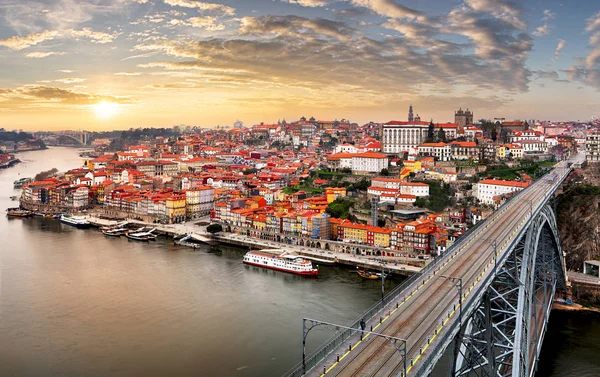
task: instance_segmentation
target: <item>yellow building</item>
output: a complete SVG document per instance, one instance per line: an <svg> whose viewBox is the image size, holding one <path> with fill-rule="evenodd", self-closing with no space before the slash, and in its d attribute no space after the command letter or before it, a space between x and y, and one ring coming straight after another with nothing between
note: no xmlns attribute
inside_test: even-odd
<svg viewBox="0 0 600 377"><path fill-rule="evenodd" d="M337 188L331 187L327 187L325 191L327 202L327 203L331 203L337 199L338 198L343 198L347 196L347 192L345 187Z"/></svg>
<svg viewBox="0 0 600 377"><path fill-rule="evenodd" d="M253 228L254 228L261 231L265 231L267 227L267 219L266 215L260 214L258 214L254 216L253 221Z"/></svg>
<svg viewBox="0 0 600 377"><path fill-rule="evenodd" d="M167 215L169 223L179 223L185 221L186 215L186 198L184 194L173 194L166 199L166 203Z"/></svg>
<svg viewBox="0 0 600 377"><path fill-rule="evenodd" d="M501 159L507 158L506 157L507 153L507 149L505 145L501 145L497 147L496 152L496 156Z"/></svg>
<svg viewBox="0 0 600 377"><path fill-rule="evenodd" d="M366 226L359 224L353 224L351 223L346 225L339 225L344 228L343 230L344 240L351 242L360 243L364 244L367 243L367 233Z"/></svg>

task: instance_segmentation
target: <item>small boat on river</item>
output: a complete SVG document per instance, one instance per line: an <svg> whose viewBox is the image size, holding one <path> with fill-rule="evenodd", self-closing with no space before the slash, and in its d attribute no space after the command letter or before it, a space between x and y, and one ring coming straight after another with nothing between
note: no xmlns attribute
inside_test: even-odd
<svg viewBox="0 0 600 377"><path fill-rule="evenodd" d="M60 221L65 224L68 225L78 228L84 229L90 227L90 224L88 220L83 216L77 216L62 214L60 217Z"/></svg>
<svg viewBox="0 0 600 377"><path fill-rule="evenodd" d="M129 232L125 234L128 239L130 239L138 241L152 241L156 240L157 236L157 235L152 232L156 229L154 228L148 231L143 231Z"/></svg>
<svg viewBox="0 0 600 377"><path fill-rule="evenodd" d="M376 273L371 271L363 270L359 270L361 269L357 270L358 275L364 279L371 280L377 280L382 278L382 274L380 273Z"/></svg>
<svg viewBox="0 0 600 377"><path fill-rule="evenodd" d="M243 263L254 266L281 271L304 276L318 276L318 269L312 267L312 262L297 255L290 254L286 252L279 254L272 253L268 250L262 250L260 251L250 251L244 255Z"/></svg>
<svg viewBox="0 0 600 377"><path fill-rule="evenodd" d="M113 227L115 228L103 229L101 230L104 235L114 237L119 237L123 235L126 235L129 230L128 228L122 227Z"/></svg>
<svg viewBox="0 0 600 377"><path fill-rule="evenodd" d="M24 218L33 216L33 213L29 211L20 209L21 208L10 208L8 209L7 210L7 216L12 217L17 217Z"/></svg>

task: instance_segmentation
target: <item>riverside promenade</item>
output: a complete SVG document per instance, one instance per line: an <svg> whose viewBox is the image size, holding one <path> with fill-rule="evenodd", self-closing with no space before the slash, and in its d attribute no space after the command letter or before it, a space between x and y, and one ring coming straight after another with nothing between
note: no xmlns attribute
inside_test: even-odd
<svg viewBox="0 0 600 377"><path fill-rule="evenodd" d="M253 249L284 249L295 253L313 261L317 264L336 264L378 270L383 270L399 275L409 276L420 271L421 268L405 263L397 258L365 256L337 252L267 240L260 239L236 233L221 232L214 236L205 231L205 226L196 225L192 222L177 224L157 224L128 219L121 221L103 219L87 213L86 217L90 223L96 226L112 226L126 221L132 224L138 224L142 226L155 228L157 233L172 237L178 237L193 233L218 239L221 243Z"/></svg>

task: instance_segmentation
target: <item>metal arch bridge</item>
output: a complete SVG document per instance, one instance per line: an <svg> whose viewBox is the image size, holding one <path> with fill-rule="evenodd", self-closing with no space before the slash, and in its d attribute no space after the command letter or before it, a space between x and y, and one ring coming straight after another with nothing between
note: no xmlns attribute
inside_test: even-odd
<svg viewBox="0 0 600 377"><path fill-rule="evenodd" d="M566 271L551 200L571 170L569 162L559 162L552 171L513 197L489 218L472 229L442 255L391 293L384 302L377 304L354 323L346 327L309 319L303 319L303 342L314 327L326 325L335 325L337 332L326 344L309 355L303 355L303 363L287 373L285 377L316 376L322 377L337 376L429 376L445 351L451 355L447 369L451 376L497 376L530 377L534 375L555 291L566 287Z"/></svg>

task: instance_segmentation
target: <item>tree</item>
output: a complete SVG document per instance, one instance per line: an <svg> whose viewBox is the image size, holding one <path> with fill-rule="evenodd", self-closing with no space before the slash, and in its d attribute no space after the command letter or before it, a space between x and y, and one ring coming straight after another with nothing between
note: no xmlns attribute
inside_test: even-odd
<svg viewBox="0 0 600 377"><path fill-rule="evenodd" d="M495 127L494 127L491 132L491 139L495 142L497 139L497 131Z"/></svg>
<svg viewBox="0 0 600 377"><path fill-rule="evenodd" d="M335 218L348 219L350 210L355 203L353 200L344 198L338 198L327 206L326 212Z"/></svg>
<svg viewBox="0 0 600 377"><path fill-rule="evenodd" d="M422 208L426 206L427 204L427 200L423 197L419 197L415 200L414 205L414 206Z"/></svg>
<svg viewBox="0 0 600 377"><path fill-rule="evenodd" d="M428 143L434 142L434 125L432 121L431 121L428 128L428 132L426 140Z"/></svg>
<svg viewBox="0 0 600 377"><path fill-rule="evenodd" d="M442 127L438 130L437 137L437 141L440 142L446 142L446 135Z"/></svg>
<svg viewBox="0 0 600 377"><path fill-rule="evenodd" d="M380 172L381 175L384 176L389 176L389 170L386 168L382 168Z"/></svg>
<svg viewBox="0 0 600 377"><path fill-rule="evenodd" d="M223 229L221 224L214 223L209 225L208 225L206 229L208 233L214 234L222 231Z"/></svg>

